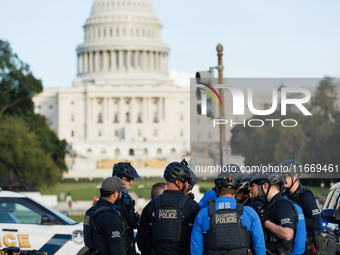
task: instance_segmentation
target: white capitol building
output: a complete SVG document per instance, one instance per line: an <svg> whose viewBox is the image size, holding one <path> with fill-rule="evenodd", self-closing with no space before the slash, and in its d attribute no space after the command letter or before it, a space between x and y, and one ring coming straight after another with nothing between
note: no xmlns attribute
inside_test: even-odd
<svg viewBox="0 0 340 255"><path fill-rule="evenodd" d="M115 160L132 160L149 158L158 160L174 158L178 159L190 150L189 103L189 88L175 86L169 77L168 62L169 47L161 41L161 26L155 14L151 0L94 0L92 11L84 26L84 43L77 46L77 55L78 61L77 74L72 87L61 87L54 89L46 89L40 94L34 98L36 112L46 116L52 129L56 132L60 139L66 139L77 158L98 160L102 159ZM94 165L88 161L84 165L78 164L80 168L90 168Z"/></svg>
<svg viewBox="0 0 340 255"><path fill-rule="evenodd" d="M201 128L193 128L190 135L190 112L194 107L190 107L190 87L177 87L169 77L168 62L169 47L161 41L161 26L155 14L151 0L95 0L90 15L84 26L84 43L77 46L77 74L72 87L61 87L53 89L46 89L34 98L36 112L44 115L60 139L66 139L75 157L67 161L71 170L66 174L66 178L92 178L109 176L114 162L130 160L145 177L152 175L150 169L157 171L156 176L162 176L164 166L173 160L179 161L184 155L189 156L191 134L191 141L219 143L219 132L211 131L206 127L211 126L211 120L204 116L191 115L191 123ZM271 93L254 92L253 101L257 109L268 109L272 101ZM198 158L193 159L197 165L200 160L210 164L211 152L203 146ZM249 119L252 115L248 109L241 119L234 118L230 106L226 106L226 117L242 124L242 119ZM231 162L243 165L243 157L232 156ZM226 126L226 137L229 142L232 135L230 126ZM232 100L230 93L225 93L225 102L231 104ZM279 86L279 79L270 81L273 86ZM191 98L194 105L199 103L193 95ZM104 174L94 169L108 169ZM259 80L259 86L263 85Z"/></svg>

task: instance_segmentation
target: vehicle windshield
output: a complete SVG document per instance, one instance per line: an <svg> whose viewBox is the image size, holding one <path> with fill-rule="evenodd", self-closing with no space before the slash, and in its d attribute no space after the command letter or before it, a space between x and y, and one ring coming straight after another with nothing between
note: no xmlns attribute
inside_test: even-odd
<svg viewBox="0 0 340 255"><path fill-rule="evenodd" d="M53 212L56 215L63 220L69 225L74 225L79 223L75 221L61 213L53 209L42 204L37 201L33 201L43 207L49 211Z"/></svg>

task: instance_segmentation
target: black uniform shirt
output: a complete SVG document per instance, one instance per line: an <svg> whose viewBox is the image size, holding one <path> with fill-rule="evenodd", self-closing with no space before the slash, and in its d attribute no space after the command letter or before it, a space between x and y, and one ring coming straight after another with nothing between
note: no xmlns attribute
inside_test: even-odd
<svg viewBox="0 0 340 255"><path fill-rule="evenodd" d="M122 220L114 212L110 211L105 211L98 214L98 215L94 220L94 227L96 231L99 235L105 236L108 246L104 247L100 250L99 254L104 255L111 255L115 254L124 255L126 254L123 244L121 236L123 229ZM95 210L103 206L107 206L113 208L114 204L108 201L100 198L95 206Z"/></svg>
<svg viewBox="0 0 340 255"><path fill-rule="evenodd" d="M140 224L138 230L138 237L140 238L139 247L142 252L142 255L149 255L152 249L156 250L157 255L169 255L186 254L190 254L190 242L182 243L166 243L156 244L152 239L152 235L150 223L156 219L154 218L155 210L154 203L152 199L148 204L143 210L140 220ZM183 209L184 221L193 224L196 217L198 213L201 208L198 203L191 199L189 199L186 203ZM165 190L162 197L161 201L167 204L178 204L180 198L185 195L181 191L169 190ZM166 229L163 230L166 231Z"/></svg>
<svg viewBox="0 0 340 255"><path fill-rule="evenodd" d="M297 189L293 194L289 194L289 192L286 192L288 198L295 202L302 208L305 218L306 225L307 231L307 235L312 235L314 229L321 229L322 227L322 218L314 197L311 193L307 191L303 192L298 196L297 195L303 188L300 184Z"/></svg>
<svg viewBox="0 0 340 255"><path fill-rule="evenodd" d="M280 200L269 209L270 221L280 226L290 228L294 230L295 226L294 225L295 216L294 212L294 208L292 208L288 201ZM271 240L266 240L266 246L270 251L274 251L277 247L284 247L286 251L287 250L291 250L292 248L292 241L291 243L287 243L287 241L276 236L275 235L275 239ZM268 204L267 206L270 206L275 200L283 198L282 197L281 193L277 193L271 200ZM266 228L266 233L270 231Z"/></svg>
<svg viewBox="0 0 340 255"><path fill-rule="evenodd" d="M249 206L250 206L258 213L260 207L261 207L266 204L266 202L265 198L259 196L255 198L253 198L253 199Z"/></svg>

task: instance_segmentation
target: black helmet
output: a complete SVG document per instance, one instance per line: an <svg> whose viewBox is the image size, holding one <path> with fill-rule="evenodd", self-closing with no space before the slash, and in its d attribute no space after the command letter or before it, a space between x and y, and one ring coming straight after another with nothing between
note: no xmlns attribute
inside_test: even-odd
<svg viewBox="0 0 340 255"><path fill-rule="evenodd" d="M239 188L239 190L245 190L247 192L248 190L249 185L250 187L250 181L259 173L255 172L251 172L241 179L241 184Z"/></svg>
<svg viewBox="0 0 340 255"><path fill-rule="evenodd" d="M167 165L167 167L165 169L163 177L168 181L171 182L175 183L177 181L175 180L180 180L182 182L189 182L189 184L192 180L193 179L198 179L197 177L184 162L183 160L180 164L180 162L173 162Z"/></svg>
<svg viewBox="0 0 340 255"><path fill-rule="evenodd" d="M268 173L264 173L260 174L255 177L256 179L257 177L258 181L257 183L261 185L267 182L268 182L270 186L273 185L277 185L280 187L286 183L286 181L283 177L281 173L277 172L272 172ZM254 180L253 178L252 182Z"/></svg>
<svg viewBox="0 0 340 255"><path fill-rule="evenodd" d="M216 186L219 187L226 187L235 189L238 190L241 184L241 181L237 173L223 172L222 172L216 177L215 182Z"/></svg>
<svg viewBox="0 0 340 255"><path fill-rule="evenodd" d="M299 177L301 174L301 167L299 163L296 160L290 159L282 162L278 165L279 169L280 170L282 174L287 174L292 177L297 173Z"/></svg>
<svg viewBox="0 0 340 255"><path fill-rule="evenodd" d="M121 178L123 177L136 178L140 178L140 177L135 169L131 164L132 163L123 162L119 162L114 165L113 168L112 176L114 177L116 176Z"/></svg>
<svg viewBox="0 0 340 255"><path fill-rule="evenodd" d="M250 185L255 184L260 185L258 184L262 183L262 180L266 177L265 174L261 173L257 173L250 181L249 183Z"/></svg>

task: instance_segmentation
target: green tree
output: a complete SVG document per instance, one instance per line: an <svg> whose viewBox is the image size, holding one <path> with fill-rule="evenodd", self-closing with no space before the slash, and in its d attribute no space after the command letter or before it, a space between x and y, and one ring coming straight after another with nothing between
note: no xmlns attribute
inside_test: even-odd
<svg viewBox="0 0 340 255"><path fill-rule="evenodd" d="M21 118L7 115L1 118L0 127L0 176L10 176L8 180L8 188L13 189L13 179L11 180L12 176L16 177L22 186L26 185L27 180L31 180L39 187L43 187L54 186L59 181L62 176L62 172L53 159L52 155L49 153L42 147L36 134L30 130L26 122Z"/></svg>
<svg viewBox="0 0 340 255"><path fill-rule="evenodd" d="M245 158L245 164L248 165L276 165L285 159L289 158L293 158L293 153L289 153L289 144L288 137L296 133L299 141L306 141L300 125L295 126L297 127L283 127L279 121L275 121L273 127L271 121L264 121L267 119L282 119L280 113L277 111L268 116L255 116L251 119L259 119L263 120L264 124L262 127L242 127L240 135L240 152ZM299 143L297 157L299 159L305 146L305 142ZM290 112L287 112L287 119L298 119L298 114Z"/></svg>
<svg viewBox="0 0 340 255"><path fill-rule="evenodd" d="M23 189L29 183L37 188L54 185L61 179L63 172L67 171L67 167L64 161L65 156L67 152L66 148L67 144L65 140L59 140L56 134L50 128L45 117L34 113L34 104L31 98L42 91L42 82L34 77L28 65L19 60L18 56L13 53L8 42L0 41L0 182L2 180L2 186L6 185L10 188L17 189ZM14 188L12 182L15 178L20 183Z"/></svg>
<svg viewBox="0 0 340 255"><path fill-rule="evenodd" d="M0 40L0 110L0 117L7 111L11 114L29 114L33 113L33 104L32 97L41 92L43 88L41 81L35 78L31 72L28 65L19 60L18 56L12 52L8 42Z"/></svg>
<svg viewBox="0 0 340 255"><path fill-rule="evenodd" d="M340 148L340 117L339 98L338 91L339 87L335 80L329 77L325 77L319 84L314 95L312 95L311 103L307 106L313 116L307 116L300 114L291 112L287 112L285 119L295 119L299 124L293 128L288 128L282 127L277 121L274 127L267 124L260 128L242 127L240 134L240 152L245 158L245 165L277 164L289 158L293 158L293 154L289 152L289 144L288 137L296 133L297 135L297 161L301 164L319 164L324 165L329 164L340 165L340 157L337 155ZM283 119L279 112L275 112L269 116L254 116L253 119Z"/></svg>

